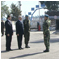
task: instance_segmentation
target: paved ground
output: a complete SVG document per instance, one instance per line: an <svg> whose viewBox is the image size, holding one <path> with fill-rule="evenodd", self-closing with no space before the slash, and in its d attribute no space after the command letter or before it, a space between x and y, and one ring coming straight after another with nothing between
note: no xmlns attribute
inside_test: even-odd
<svg viewBox="0 0 60 60"><path fill-rule="evenodd" d="M21 50L16 49L18 48L17 43L17 39L15 33L15 31L13 36L11 48L13 49L13 51L7 52L5 50L5 45L6 39L5 41L5 36L3 37L1 37L1 58L4 59L59 59L59 35L58 34L54 34L53 35L54 31L51 31L51 35L50 44L50 52L46 53L43 53L43 51L45 48L43 40L43 35L42 31L40 32L34 31L36 32L31 31L30 34L30 41L29 46L32 48L26 49L24 43L24 37L23 40L22 47L25 49Z"/></svg>

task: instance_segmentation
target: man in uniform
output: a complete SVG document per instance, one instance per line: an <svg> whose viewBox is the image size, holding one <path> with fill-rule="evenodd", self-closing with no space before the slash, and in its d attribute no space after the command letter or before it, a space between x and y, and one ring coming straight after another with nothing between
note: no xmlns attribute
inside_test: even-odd
<svg viewBox="0 0 60 60"><path fill-rule="evenodd" d="M24 26L24 32L25 44L25 48L30 48L28 45L30 34L30 22L28 18L28 14L27 16L26 14L25 19L23 22Z"/></svg>
<svg viewBox="0 0 60 60"><path fill-rule="evenodd" d="M44 38L44 42L46 49L46 50L43 51L45 52L49 52L49 48L50 44L49 45L50 37L50 33L49 29L51 22L48 18L48 15L46 14L44 19L45 19L44 23L43 24L43 30Z"/></svg>
<svg viewBox="0 0 60 60"><path fill-rule="evenodd" d="M1 31L3 37L4 34L4 23L2 18L1 25Z"/></svg>
<svg viewBox="0 0 60 60"><path fill-rule="evenodd" d="M6 51L11 51L11 44L13 32L12 26L11 17L9 14L7 17L7 22L6 20L5 25L6 33L5 31L6 39Z"/></svg>

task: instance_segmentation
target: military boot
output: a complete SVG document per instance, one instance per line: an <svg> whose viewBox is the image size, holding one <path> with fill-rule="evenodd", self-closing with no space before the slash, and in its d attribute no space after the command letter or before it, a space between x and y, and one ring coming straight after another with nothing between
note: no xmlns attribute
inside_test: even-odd
<svg viewBox="0 0 60 60"><path fill-rule="evenodd" d="M45 50L42 52L49 52L49 50Z"/></svg>

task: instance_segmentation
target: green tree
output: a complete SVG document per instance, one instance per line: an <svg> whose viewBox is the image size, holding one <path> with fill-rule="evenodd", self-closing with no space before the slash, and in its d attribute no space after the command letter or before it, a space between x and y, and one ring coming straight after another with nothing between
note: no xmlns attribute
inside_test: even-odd
<svg viewBox="0 0 60 60"><path fill-rule="evenodd" d="M20 9L18 9L18 7L16 5L12 3L11 6L11 14L13 14L12 20L14 21L18 20L18 16L22 14L21 13Z"/></svg>
<svg viewBox="0 0 60 60"><path fill-rule="evenodd" d="M10 14L9 9L8 11L9 7L3 3L5 3L5 1L1 1L1 18L2 18L6 15Z"/></svg>
<svg viewBox="0 0 60 60"><path fill-rule="evenodd" d="M42 5L44 3L46 5L47 9L51 11L52 10L58 11L59 9L59 1L38 1L41 2Z"/></svg>

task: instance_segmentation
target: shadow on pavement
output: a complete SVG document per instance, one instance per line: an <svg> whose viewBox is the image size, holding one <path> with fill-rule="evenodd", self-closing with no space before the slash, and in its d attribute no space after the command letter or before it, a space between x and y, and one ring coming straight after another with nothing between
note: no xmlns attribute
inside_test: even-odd
<svg viewBox="0 0 60 60"><path fill-rule="evenodd" d="M3 50L5 51L1 51L1 53L9 52L5 50Z"/></svg>
<svg viewBox="0 0 60 60"><path fill-rule="evenodd" d="M2 51L1 52L1 53L10 52L5 50L4 50ZM19 49L12 49L12 51L17 50Z"/></svg>
<svg viewBox="0 0 60 60"><path fill-rule="evenodd" d="M55 43L59 42L59 38L54 38L56 39L50 39L50 43ZM43 40L40 40L31 42L29 43L44 43L44 41Z"/></svg>
<svg viewBox="0 0 60 60"><path fill-rule="evenodd" d="M26 54L19 56L8 58L11 59L20 58L33 55L40 54L44 53L42 52L36 52L38 53Z"/></svg>

